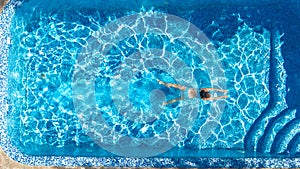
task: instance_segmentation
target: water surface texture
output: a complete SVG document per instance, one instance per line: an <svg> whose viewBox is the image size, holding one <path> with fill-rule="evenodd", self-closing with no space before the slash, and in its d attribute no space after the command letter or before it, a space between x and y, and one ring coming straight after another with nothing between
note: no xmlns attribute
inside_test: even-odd
<svg viewBox="0 0 300 169"><path fill-rule="evenodd" d="M136 8L97 9L90 6L48 10L44 5L31 7L32 2L28 2L17 9L10 25L11 44L8 56L8 102L9 106L7 114L8 134L12 142L23 154L38 155L87 156L167 156L198 156L208 150L228 150L233 152L228 154L206 153L214 157L256 155L265 157L271 155L287 155L296 156L299 152L299 122L296 107L288 106L286 99L286 80L287 76L282 49L284 44L285 30L274 11L280 9L279 5L246 6L212 5L199 6L191 8L147 5ZM215 88L228 90L228 98L215 101L205 101L197 98L188 99L185 92L160 84L158 80L194 88ZM163 102L177 98L185 95L184 100L163 106Z"/></svg>

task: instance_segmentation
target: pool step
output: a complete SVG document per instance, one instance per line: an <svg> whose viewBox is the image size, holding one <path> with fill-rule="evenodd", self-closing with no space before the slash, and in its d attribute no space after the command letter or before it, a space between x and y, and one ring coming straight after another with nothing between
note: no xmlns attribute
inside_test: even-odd
<svg viewBox="0 0 300 169"><path fill-rule="evenodd" d="M274 139L271 149L270 153L277 153L275 154L282 153L289 153L287 150L289 144L293 139L295 137L300 133L300 120L299 118L295 118L284 126L283 127L281 130L279 130ZM291 150L294 151L298 151L296 150Z"/></svg>
<svg viewBox="0 0 300 169"><path fill-rule="evenodd" d="M257 152L266 153L266 152L270 152L272 144L276 136L278 135L279 131L281 131L287 123L294 119L296 115L296 110L292 109L286 109L283 111L277 116L271 119L268 124L261 138L259 139L257 148Z"/></svg>
<svg viewBox="0 0 300 169"><path fill-rule="evenodd" d="M246 135L244 139L244 149L249 152L256 152L254 151L262 152L266 152L270 151L271 144L274 145L272 137L277 137L277 132L282 129L276 124L281 121L283 125L288 124L290 119L283 120L282 118L288 116L284 114L290 114L294 112L290 110L282 110L287 108L285 97L286 96L285 81L286 77L282 77L280 70L284 69L282 63L284 63L281 53L280 49L282 44L280 41L281 36L279 31L275 26L271 31L271 35L270 40L271 44L270 59L270 66L269 75L270 79L269 82L270 98L269 103L267 107L255 121L250 128ZM267 145L261 145L265 143Z"/></svg>
<svg viewBox="0 0 300 169"><path fill-rule="evenodd" d="M300 133L297 133L289 143L286 150L286 153L293 154L297 156L299 156L300 152L299 150L300 140Z"/></svg>

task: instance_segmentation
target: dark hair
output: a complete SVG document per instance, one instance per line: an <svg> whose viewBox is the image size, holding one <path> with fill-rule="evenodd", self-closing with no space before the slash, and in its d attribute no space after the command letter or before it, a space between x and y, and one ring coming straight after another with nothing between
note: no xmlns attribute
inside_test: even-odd
<svg viewBox="0 0 300 169"><path fill-rule="evenodd" d="M211 96L212 95L208 92L204 90L201 90L200 93L199 93L201 98L210 98Z"/></svg>
<svg viewBox="0 0 300 169"><path fill-rule="evenodd" d="M211 96L212 95L208 92L205 92L205 98L210 98Z"/></svg>

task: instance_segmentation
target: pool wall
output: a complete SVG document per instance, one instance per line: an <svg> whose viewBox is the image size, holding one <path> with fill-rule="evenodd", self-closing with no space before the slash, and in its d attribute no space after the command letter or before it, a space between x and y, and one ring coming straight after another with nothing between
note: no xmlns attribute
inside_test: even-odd
<svg viewBox="0 0 300 169"><path fill-rule="evenodd" d="M289 76L287 78L287 84L289 87L289 91L287 92L287 96L286 98L289 105L287 106L299 109L300 105L300 91L298 90L300 86L300 67L299 69L300 62L299 57L300 51L299 47L298 47L300 43L298 39L299 39L299 29L300 23L299 25L300 17L300 2L296 0L292 0L287 3L287 6L290 6L289 11L293 11L293 13L288 13L285 17L285 21L284 28L288 33L285 34L285 46L283 46L283 54L285 61L285 68Z"/></svg>
<svg viewBox="0 0 300 169"><path fill-rule="evenodd" d="M5 87L7 85L5 80L6 71L1 69L0 74L1 81L0 98L0 116L1 146L5 152L12 158L17 161L25 164L39 166L39 165L56 166L99 166L122 167L199 167L203 168L210 167L234 167L238 168L243 167L247 167L251 168L256 167L268 167L272 168L279 167L300 167L300 158L291 158L287 157L273 158L246 157L226 158L211 158L167 157L139 158L113 157L73 157L51 156L34 156L23 154L10 143L5 126L6 126L5 113L8 109L5 98L6 98ZM300 96L298 90L300 86L295 81L300 81L299 69L297 67L300 63L297 63L292 59L295 54L299 54L298 43L291 45L288 40L295 43L293 36L289 37L285 42L289 48L294 45L294 51L289 51L288 53L282 52L286 63L289 65L285 68L289 76L287 79L287 86L290 90L287 93L287 102L292 110L299 108L300 104L297 101ZM6 7L0 18L0 33L1 37L0 54L0 64L2 68L6 66L2 64L7 64L6 58L8 50L8 45L10 44L9 31L10 19L13 15L15 6L21 5L19 1L11 1ZM190 1L184 5L190 6L214 3L208 0L206 1ZM213 2L232 5L235 4L243 5L248 3L245 1L220 1ZM254 1L252 5L259 5L262 3L268 4L269 3L277 3L282 1ZM176 4L177 6L179 1L160 1L156 3L164 5L167 2L171 5ZM124 7L132 8L133 3L129 5L128 1L119 1L117 4L124 3ZM300 3L297 1L291 1L288 5L295 4L295 9L300 9ZM254 149L254 148L250 138L248 144L246 141L246 149ZM276 81L275 81L273 89L275 94L278 87ZM80 7L84 6L88 7L91 4L78 4ZM273 49L273 55L276 59L277 52ZM61 7L58 0L55 6ZM273 34L280 34L281 32L274 31ZM46 4L45 7L53 6L52 4ZM273 67L277 67L277 63L273 63ZM70 5L63 3L62 6L68 6ZM272 100L273 104L275 104L277 100ZM106 6L105 0L102 6ZM295 29L291 29L290 32L295 31ZM139 8L140 4L135 7ZM110 1L111 5L115 5ZM276 43L272 44L276 47ZM295 32L296 35L300 33Z"/></svg>

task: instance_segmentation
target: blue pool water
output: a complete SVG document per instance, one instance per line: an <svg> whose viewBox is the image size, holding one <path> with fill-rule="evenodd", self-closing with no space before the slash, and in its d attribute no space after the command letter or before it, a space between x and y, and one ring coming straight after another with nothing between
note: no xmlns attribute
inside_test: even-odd
<svg viewBox="0 0 300 169"><path fill-rule="evenodd" d="M290 9L286 11L282 8L290 2L279 2L248 5L243 2L232 4L197 2L192 1L184 6L173 6L176 2L168 1L161 1L156 4L132 2L84 2L58 1L50 2L33 0L22 4L16 1L10 4L19 4L15 8L8 28L9 32L5 40L8 50L1 58L1 100L6 125L2 127L9 139L9 144L26 156L51 157L97 158L106 157L111 160L121 158L147 157L167 159L208 158L298 157L300 152L299 135L299 95L297 90L299 78L298 58L297 23L299 16ZM215 101L205 101L197 98L189 99L185 92L159 84L157 79L170 83L183 85L189 88L216 88L228 90L228 98ZM223 166L225 165L189 164L173 161L169 166ZM163 102L177 98L185 96L184 100L163 106ZM90 162L79 165L109 165L99 161L95 163ZM238 166L250 166L241 162ZM121 166L140 166L127 164Z"/></svg>

